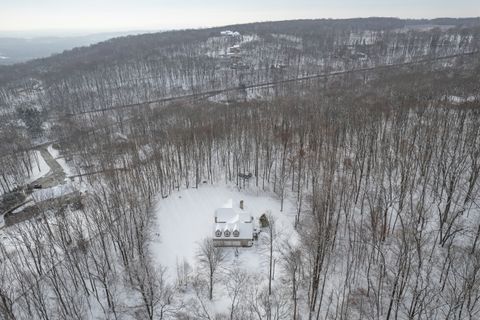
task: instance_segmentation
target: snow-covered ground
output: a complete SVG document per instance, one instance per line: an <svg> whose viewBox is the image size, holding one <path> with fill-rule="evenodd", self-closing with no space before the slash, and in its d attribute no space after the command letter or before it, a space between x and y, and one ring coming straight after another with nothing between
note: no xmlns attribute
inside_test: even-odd
<svg viewBox="0 0 480 320"><path fill-rule="evenodd" d="M29 184L42 177L43 177L49 173L51 169L50 168L42 156L40 151L35 151L31 158L32 164L32 170L29 175L21 179L21 181L15 181L14 176L7 173L5 179L9 181L11 185L15 186L16 185L22 185ZM4 193L0 188L0 196Z"/></svg>
<svg viewBox="0 0 480 320"><path fill-rule="evenodd" d="M32 193L32 198L37 202L53 199L72 193L75 191L74 187L70 184L62 184L50 188L35 190L33 194Z"/></svg>
<svg viewBox="0 0 480 320"><path fill-rule="evenodd" d="M32 171L30 175L27 179L26 183L30 183L46 175L50 170L50 168L39 151L35 151L35 161L38 160L34 165Z"/></svg>
<svg viewBox="0 0 480 320"><path fill-rule="evenodd" d="M454 104L459 104L467 102L472 102L476 101L477 98L478 100L478 97L472 96L474 95L465 97L459 96L449 95L451 96L445 96L445 100Z"/></svg>
<svg viewBox="0 0 480 320"><path fill-rule="evenodd" d="M60 155L59 151L56 149L51 145L48 146L48 151L57 162L62 168L65 173L66 177L70 176L72 175L72 171L66 161L64 157Z"/></svg>
<svg viewBox="0 0 480 320"><path fill-rule="evenodd" d="M281 233L281 238L296 238L296 233L293 227L295 207L289 202L285 201L284 211L280 213L280 202L275 195L255 189L239 190L234 186L226 185L213 186L204 185L196 189L182 190L165 199L159 199L155 205L156 223L154 234L155 238L152 244L151 248L157 264L167 268L166 273L170 281L174 281L177 277L177 266L187 262L190 266L195 267L196 254L199 242L205 238L213 236L214 210L222 207L232 199L234 206L238 206L240 201L244 199L244 207L255 219L256 227L258 227L258 218L269 210L276 219L276 229ZM232 252L231 257L235 265L258 272L268 267L264 264L265 259L260 246L257 242L252 248L240 248L238 257L234 259L234 248L226 248Z"/></svg>
<svg viewBox="0 0 480 320"><path fill-rule="evenodd" d="M48 188L34 189L32 193L28 195L23 205L15 209L12 213L18 213L29 207L35 205L36 203L60 197L79 191L85 191L86 187L77 181L72 181L65 177L65 180L60 184ZM25 183L29 184L46 175L51 171L51 169L43 157L40 151L35 151L35 160L31 161L36 161L30 176L25 179ZM50 145L47 150L51 155L60 165L65 172L67 176L71 174L71 170L63 157L59 155L59 152ZM4 216L0 214L0 229L5 226Z"/></svg>

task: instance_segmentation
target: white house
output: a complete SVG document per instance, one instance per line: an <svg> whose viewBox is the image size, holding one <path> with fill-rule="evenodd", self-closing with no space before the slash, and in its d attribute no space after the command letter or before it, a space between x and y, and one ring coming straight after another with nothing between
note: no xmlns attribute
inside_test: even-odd
<svg viewBox="0 0 480 320"><path fill-rule="evenodd" d="M240 208L236 209L231 204L226 207L217 209L215 212L213 236L213 242L215 247L250 247L253 245L254 229L254 218L247 212L243 208L243 200L240 203Z"/></svg>
<svg viewBox="0 0 480 320"><path fill-rule="evenodd" d="M226 31L222 31L219 33L223 36L235 37L239 37L241 34L239 32L228 30L224 30Z"/></svg>

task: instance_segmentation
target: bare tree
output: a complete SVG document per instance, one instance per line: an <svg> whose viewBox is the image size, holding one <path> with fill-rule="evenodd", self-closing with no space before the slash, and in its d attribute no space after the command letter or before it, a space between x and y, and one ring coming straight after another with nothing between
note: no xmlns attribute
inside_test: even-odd
<svg viewBox="0 0 480 320"><path fill-rule="evenodd" d="M287 239L282 247L281 252L281 263L283 268L286 273L285 277L288 282L288 286L290 287L293 310L292 311L292 319L294 320L298 319L298 303L300 298L298 297L299 289L301 285L302 263L302 253L301 249L292 245Z"/></svg>
<svg viewBox="0 0 480 320"><path fill-rule="evenodd" d="M266 215L268 221L267 232L262 238L262 244L264 245L267 252L268 262L269 268L268 287L268 291L269 295L272 294L272 281L275 275L275 266L276 260L274 255L277 243L276 242L279 235L276 224L276 218L271 212L267 212Z"/></svg>
<svg viewBox="0 0 480 320"><path fill-rule="evenodd" d="M209 288L209 299L212 300L213 296L214 285L218 270L222 267L224 262L226 258L226 254L225 250L221 247L214 247L213 239L209 238L205 238L199 245L197 252L197 258L201 268L207 271L208 280Z"/></svg>

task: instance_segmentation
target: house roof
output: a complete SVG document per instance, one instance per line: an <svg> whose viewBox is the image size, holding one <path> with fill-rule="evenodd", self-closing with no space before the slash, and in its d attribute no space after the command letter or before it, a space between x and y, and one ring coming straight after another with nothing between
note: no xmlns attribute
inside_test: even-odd
<svg viewBox="0 0 480 320"><path fill-rule="evenodd" d="M232 36L240 36L240 33L236 31L226 30L225 31L221 31L220 33L221 35Z"/></svg>
<svg viewBox="0 0 480 320"><path fill-rule="evenodd" d="M213 234L214 232L214 239L218 239L227 240L252 239L253 231L253 219L248 212L244 211L240 209L228 208L220 208L215 211L215 220Z"/></svg>

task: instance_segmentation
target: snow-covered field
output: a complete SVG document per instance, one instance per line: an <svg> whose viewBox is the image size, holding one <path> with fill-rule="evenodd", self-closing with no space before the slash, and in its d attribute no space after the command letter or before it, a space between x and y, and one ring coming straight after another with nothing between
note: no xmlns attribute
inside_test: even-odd
<svg viewBox="0 0 480 320"><path fill-rule="evenodd" d="M276 228L282 238L296 238L296 233L293 227L294 223L294 207L289 201L285 201L284 211L280 213L280 202L275 195L252 188L239 191L235 186L227 185L212 186L204 185L196 189L182 190L165 199L159 199L155 205L156 223L154 234L155 238L151 248L157 263L167 268L166 273L169 280L174 281L177 277L177 265L181 265L186 261L190 266L195 267L196 254L199 242L205 238L213 235L214 210L222 207L231 199L234 206L238 206L240 201L244 199L244 207L254 218L258 229L258 218L269 210L276 219ZM234 248L225 249L231 252L232 263L249 270L266 271L265 259L259 244L255 243L252 248L241 248L236 259L233 254Z"/></svg>
<svg viewBox="0 0 480 320"><path fill-rule="evenodd" d="M39 151L35 151L36 155L35 154L35 159L38 160L33 167L32 173L31 173L26 182L26 183L30 183L46 175L50 170L50 168Z"/></svg>
<svg viewBox="0 0 480 320"><path fill-rule="evenodd" d="M73 174L72 171L66 161L64 157L60 155L59 151L51 145L48 146L48 151L57 162L62 168L65 173L65 174L67 177Z"/></svg>
<svg viewBox="0 0 480 320"><path fill-rule="evenodd" d="M54 199L74 192L75 188L70 184L61 184L63 185L59 185L49 188L37 190L32 194L33 199L37 202L46 201L44 200Z"/></svg>

